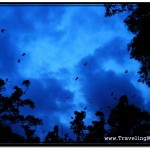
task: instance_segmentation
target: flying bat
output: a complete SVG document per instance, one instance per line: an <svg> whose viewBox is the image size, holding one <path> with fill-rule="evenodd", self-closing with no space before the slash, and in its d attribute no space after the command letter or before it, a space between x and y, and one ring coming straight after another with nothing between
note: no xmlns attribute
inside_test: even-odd
<svg viewBox="0 0 150 150"><path fill-rule="evenodd" d="M25 56L27 54L23 53L22 52L22 56Z"/></svg>
<svg viewBox="0 0 150 150"><path fill-rule="evenodd" d="M112 96L115 94L112 92L111 95Z"/></svg>
<svg viewBox="0 0 150 150"><path fill-rule="evenodd" d="M125 73L128 73L128 70L126 70Z"/></svg>
<svg viewBox="0 0 150 150"><path fill-rule="evenodd" d="M70 97L69 96L64 99L69 99Z"/></svg>
<svg viewBox="0 0 150 150"><path fill-rule="evenodd" d="M77 76L75 80L78 80L79 78Z"/></svg>
<svg viewBox="0 0 150 150"><path fill-rule="evenodd" d="M84 63L84 66L88 65L87 64L87 63L88 62Z"/></svg>
<svg viewBox="0 0 150 150"><path fill-rule="evenodd" d="M17 62L20 63L21 61L19 58Z"/></svg>
<svg viewBox="0 0 150 150"><path fill-rule="evenodd" d="M5 30L6 29L1 29L0 31L3 33Z"/></svg>
<svg viewBox="0 0 150 150"><path fill-rule="evenodd" d="M86 110L88 108L86 107L83 109Z"/></svg>
<svg viewBox="0 0 150 150"><path fill-rule="evenodd" d="M8 78L5 79L6 83L9 82L10 82Z"/></svg>

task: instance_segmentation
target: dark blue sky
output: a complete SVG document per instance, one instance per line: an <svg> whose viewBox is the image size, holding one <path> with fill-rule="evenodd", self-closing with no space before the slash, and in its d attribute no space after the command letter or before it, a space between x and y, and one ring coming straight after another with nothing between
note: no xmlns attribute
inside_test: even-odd
<svg viewBox="0 0 150 150"><path fill-rule="evenodd" d="M33 5L17 5L19 6L9 5L8 6L0 5L0 29L4 28L6 30L4 33L0 33L0 77L4 79L8 77L10 81L6 86L9 90L3 94L11 94L14 85L21 86L22 81L28 79L31 81L31 86L24 97L28 97L35 102L36 108L32 111L28 111L29 114L32 113L36 116L41 118L44 122L43 130L50 131L55 124L62 125L66 132L72 117L75 110L81 111L86 107L87 116L86 123L90 124L93 119L95 119L95 113L99 108L103 108L107 118L110 110L108 106L114 107L117 103L117 100L112 99L115 97L118 98L122 95L126 94L128 97L130 102L143 109L148 109L149 105L150 90L147 86L137 82L138 76L137 71L139 70L140 64L134 60L130 59L129 53L127 50L127 45L133 37L131 33L127 31L127 27L122 23L127 14L125 13L108 18L104 17L105 10L103 6L97 5L90 5L86 6L80 5L66 5L52 6L48 5L44 6L40 5L37 6ZM21 59L21 63L16 63L19 58ZM26 56L22 57L21 54L25 52ZM135 94L136 95L134 99L130 98ZM114 92L114 96L110 96L112 92ZM78 75L79 79L75 80ZM128 69L128 73L124 72ZM65 98L70 97L69 100ZM87 62L86 66L83 65Z"/></svg>

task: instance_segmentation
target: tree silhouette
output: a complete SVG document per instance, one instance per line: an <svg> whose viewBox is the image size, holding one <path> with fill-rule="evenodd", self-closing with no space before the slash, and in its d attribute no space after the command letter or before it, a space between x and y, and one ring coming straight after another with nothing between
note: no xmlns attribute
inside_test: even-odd
<svg viewBox="0 0 150 150"><path fill-rule="evenodd" d="M5 86L4 88L5 84L4 80L0 79L0 92L5 91Z"/></svg>
<svg viewBox="0 0 150 150"><path fill-rule="evenodd" d="M29 99L24 99L26 100L21 99L24 93L21 88L17 87L19 86L14 86L14 91L11 95L10 97L4 96L1 94L2 92L5 88L5 84L4 80L0 79L0 131L4 134L0 134L4 136L0 136L0 142L4 142L3 141L3 138L7 140L8 141L4 140L7 143L13 143L14 141L14 135L15 137L18 136L18 137L20 136L12 132L11 126L15 124L16 126L17 124L24 129L25 133L26 133L34 127L36 128L37 125L42 125L42 120L33 116L29 115L25 116L26 115L21 114L20 109L25 106L29 106L32 110L35 107L33 102ZM28 126L28 130L27 128ZM6 130L6 134L5 132ZM18 141L20 141L19 139ZM5 135L5 138L4 137ZM27 137L28 139L28 136Z"/></svg>
<svg viewBox="0 0 150 150"><path fill-rule="evenodd" d="M85 137L85 142L94 143L104 143L105 141L104 142L105 131L104 127L105 123L104 114L102 111L97 111L95 115L99 117L99 121L92 121L92 125L88 126L87 128L88 132Z"/></svg>
<svg viewBox="0 0 150 150"><path fill-rule="evenodd" d="M75 116L70 123L70 128L73 132L76 137L76 141L72 140L66 132L64 135L59 136L59 128L56 124L53 129L53 130L48 132L43 143L100 143L98 144L110 142L119 143L119 142L124 143L135 143L146 142L144 141L105 141L103 137L108 136L115 137L120 136L129 137L140 136L144 137L150 135L150 113L141 110L133 105L130 104L126 95L120 97L117 105L112 109L109 117L107 121L110 128L106 130L105 127L106 124L104 114L101 110L96 112L96 116L100 119L92 121L92 125L86 126L84 120L86 116L86 112L84 111L78 112L80 111L74 111ZM40 138L37 136L35 136L36 128L38 125L42 125L42 120L31 115L24 115L20 113L20 109L25 106L29 106L32 110L35 107L33 102L29 99L24 100L21 98L24 93L22 89L17 86L14 86L14 92L9 97L1 95L5 88L5 84L6 84L4 80L0 79L0 143L40 143ZM18 134L20 133L15 133L12 128L12 125L19 125L24 131L25 137ZM23 85L24 85L28 88L30 84L29 80L25 80Z"/></svg>
<svg viewBox="0 0 150 150"><path fill-rule="evenodd" d="M24 137L19 135L19 134L13 132L11 128L12 127L6 126L2 126L1 122L0 124L0 143L24 143L25 142L25 138Z"/></svg>
<svg viewBox="0 0 150 150"><path fill-rule="evenodd" d="M142 111L138 108L133 105L130 105L128 101L128 99L126 95L120 97L119 102L111 111L111 113L108 120L108 124L109 124L111 128L110 129L108 132L108 136L114 136L112 137L123 136L127 137L132 136L148 136L150 133L150 115L148 112L144 111ZM126 141L132 143L138 141ZM122 143L127 142L125 141L120 141ZM119 141L113 141L111 142L116 142L118 143ZM140 142L139 140L138 142ZM142 140L141 142L143 142Z"/></svg>
<svg viewBox="0 0 150 150"><path fill-rule="evenodd" d="M35 129L30 129L32 128L28 125L24 125L22 126L25 132L26 138L25 143L40 143L40 138L36 136L37 137L34 137Z"/></svg>
<svg viewBox="0 0 150 150"><path fill-rule="evenodd" d="M63 139L61 139L58 133L59 129L57 125L55 125L53 131L49 131L46 137L45 138L44 144L45 143L62 143L63 141Z"/></svg>
<svg viewBox="0 0 150 150"><path fill-rule="evenodd" d="M30 81L29 80L25 80L22 82L22 86L23 84L26 88L26 90L24 92L25 94L28 89L30 84Z"/></svg>
<svg viewBox="0 0 150 150"><path fill-rule="evenodd" d="M149 19L150 21L150 6L149 4L145 4L139 3L141 4L123 4L119 5L113 4L107 4L105 5L106 11L105 16L110 16L126 11L130 12L130 13L124 21L124 22L127 26L129 31L133 33L135 35L132 40L128 45L128 49L130 53L130 57L133 58L141 63L141 67L138 73L140 74L140 78L138 80L139 82L146 83L150 88L150 55L149 51L150 45L149 46L150 41L150 37L149 39L150 33L150 29L149 31L150 24Z"/></svg>
<svg viewBox="0 0 150 150"><path fill-rule="evenodd" d="M86 127L83 121L84 120L86 116L86 112L85 111L77 112L79 111L74 111L75 116L74 120L70 122L71 126L70 129L72 129L74 134L76 135L76 142L83 142L85 134L84 133L84 129L85 131Z"/></svg>
<svg viewBox="0 0 150 150"><path fill-rule="evenodd" d="M74 142L70 137L69 139L69 134L67 133L64 134L63 142L66 143L73 143Z"/></svg>

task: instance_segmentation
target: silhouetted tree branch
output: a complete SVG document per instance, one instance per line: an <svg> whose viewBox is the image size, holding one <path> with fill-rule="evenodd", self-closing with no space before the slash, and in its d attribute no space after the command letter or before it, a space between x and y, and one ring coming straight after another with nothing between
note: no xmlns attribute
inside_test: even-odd
<svg viewBox="0 0 150 150"><path fill-rule="evenodd" d="M76 135L76 142L83 142L84 138L85 134L84 136L84 131L86 128L85 123L84 125L83 118L84 120L86 116L86 112L85 111L81 111L81 112L76 111L74 112L75 116L74 120L70 122L71 126L70 129L72 129L74 134Z"/></svg>
<svg viewBox="0 0 150 150"><path fill-rule="evenodd" d="M26 129L23 127L28 126L28 130L32 130L29 128L34 127L36 128L37 125L42 125L42 120L31 115L28 115L26 116L20 113L20 109L25 106L29 106L32 110L35 107L33 102L29 99L22 100L21 98L24 93L21 88L17 87L19 86L14 86L14 91L11 95L10 97L2 96L4 95L0 94L0 130L7 129L8 134L10 137L14 134L11 129L11 125L15 124L20 124L23 129ZM5 84L4 80L0 79L0 93L3 91L1 90L5 88ZM23 83L28 89L30 81L29 80L25 80ZM13 141L14 140L8 137L7 137L5 138L9 140L7 141L9 144L10 140L12 143ZM3 136L6 136L4 132ZM33 141L33 136L32 139ZM1 138L0 141L1 143ZM25 132L27 132L26 130Z"/></svg>
<svg viewBox="0 0 150 150"><path fill-rule="evenodd" d="M138 73L140 74L140 78L138 80L139 82L146 83L150 88L150 55L149 51L150 47L149 42L150 44L150 37L149 39L150 33L150 29L149 31L150 25L150 5L146 3L147 4L143 4L142 3L138 4L123 4L119 5L113 4L107 4L105 5L106 11L105 16L110 16L126 11L130 12L126 19L125 18L124 22L127 26L129 31L133 33L135 35L132 40L128 45L128 49L130 53L130 57L133 58L141 63L141 67Z"/></svg>

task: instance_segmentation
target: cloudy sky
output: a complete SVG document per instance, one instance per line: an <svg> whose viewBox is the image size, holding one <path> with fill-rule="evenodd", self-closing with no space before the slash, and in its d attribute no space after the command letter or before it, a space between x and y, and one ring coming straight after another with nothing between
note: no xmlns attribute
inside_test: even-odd
<svg viewBox="0 0 150 150"><path fill-rule="evenodd" d="M96 119L94 114L98 109L102 108L107 118L111 108L117 104L117 99L123 95L127 95L131 103L143 109L148 109L150 100L150 89L148 89L146 85L137 82L138 76L137 71L139 70L140 64L131 58L127 49L127 45L133 37L131 33L127 31L127 27L123 23L124 18L126 17L127 13L120 14L109 18L104 16L105 10L102 5L25 5L0 5L0 29L5 29L6 32L0 33L0 78L4 79L8 78L10 82L8 82L6 86L9 90L4 93L10 95L14 85L20 86L23 80L30 80L31 84L24 98L30 98L35 104L36 108L32 111L28 111L29 114L33 114L37 117L43 119L44 125L41 130L49 131L56 124L63 127L67 133L70 124L71 118L74 114L75 110L80 111L87 107L86 111L87 115L85 122L89 125L93 119ZM26 55L22 57L22 53L26 53ZM21 63L17 63L18 59L20 59ZM110 96L113 91L114 95ZM124 72L128 69L128 73ZM134 98L131 97L135 94Z"/></svg>

